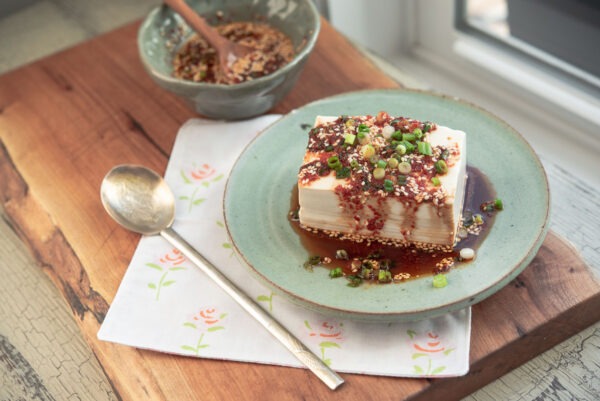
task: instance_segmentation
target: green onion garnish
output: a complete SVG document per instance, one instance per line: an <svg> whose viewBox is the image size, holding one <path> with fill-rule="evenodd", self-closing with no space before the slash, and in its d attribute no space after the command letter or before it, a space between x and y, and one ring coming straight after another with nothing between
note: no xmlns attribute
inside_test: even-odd
<svg viewBox="0 0 600 401"><path fill-rule="evenodd" d="M349 281L347 285L350 287L357 287L362 283L362 279L358 276L354 275L349 275L351 276L346 276L346 277L348 280Z"/></svg>
<svg viewBox="0 0 600 401"><path fill-rule="evenodd" d="M501 199L498 198L494 200L494 206L496 210L503 210L503 203Z"/></svg>
<svg viewBox="0 0 600 401"><path fill-rule="evenodd" d="M379 159L381 160L378 160L376 164L378 168L385 168L387 166L387 162L385 160Z"/></svg>
<svg viewBox="0 0 600 401"><path fill-rule="evenodd" d="M368 133L370 132L370 128L365 124L359 124L358 128L358 132L361 133Z"/></svg>
<svg viewBox="0 0 600 401"><path fill-rule="evenodd" d="M421 139L423 135L423 133L421 129L417 128L411 133L417 138L415 139Z"/></svg>
<svg viewBox="0 0 600 401"><path fill-rule="evenodd" d="M439 160L435 162L435 168L438 174L445 174L448 172L448 168L447 165L444 160Z"/></svg>
<svg viewBox="0 0 600 401"><path fill-rule="evenodd" d="M435 274L437 275L433 276L433 286L436 288L442 288L446 286L447 286L448 282L445 274Z"/></svg>
<svg viewBox="0 0 600 401"><path fill-rule="evenodd" d="M343 272L341 267L337 267L331 270L330 269L329 276L331 278L337 278L343 276Z"/></svg>
<svg viewBox="0 0 600 401"><path fill-rule="evenodd" d="M403 135L401 131L395 131L391 136L391 138L398 141L402 140L402 137Z"/></svg>
<svg viewBox="0 0 600 401"><path fill-rule="evenodd" d="M355 143L356 135L350 133L346 133L344 136L345 142L343 143L347 144L352 145Z"/></svg>
<svg viewBox="0 0 600 401"><path fill-rule="evenodd" d="M328 165L328 167L332 169L337 170L342 168L342 165L338 157L339 156L334 155L334 156L329 157L327 161Z"/></svg>
<svg viewBox="0 0 600 401"><path fill-rule="evenodd" d="M387 160L387 162L388 166L393 169L397 167L399 163L398 159L392 157Z"/></svg>
<svg viewBox="0 0 600 401"><path fill-rule="evenodd" d="M375 155L375 151L374 147L370 144L366 144L361 147L361 155L362 155L364 159L369 159Z"/></svg>
<svg viewBox="0 0 600 401"><path fill-rule="evenodd" d="M441 183L440 179L436 176L435 176L431 178L431 181L434 186L440 186L441 184Z"/></svg>
<svg viewBox="0 0 600 401"><path fill-rule="evenodd" d="M399 185L403 185L406 184L407 178L408 177L404 175L400 175L398 176L397 177L397 182Z"/></svg>
<svg viewBox="0 0 600 401"><path fill-rule="evenodd" d="M425 155L431 156L432 154L432 149L430 143L426 142L417 142L417 144L418 150L420 154Z"/></svg>
<svg viewBox="0 0 600 401"><path fill-rule="evenodd" d="M416 135L408 133L402 135L402 140L405 141L413 142L417 139Z"/></svg>
<svg viewBox="0 0 600 401"><path fill-rule="evenodd" d="M353 159L352 159L350 163L350 166L355 169L359 167L360 164L359 164L357 160Z"/></svg>
<svg viewBox="0 0 600 401"><path fill-rule="evenodd" d="M406 146L403 144L398 144L396 147L396 151L399 155L403 155L406 154L407 150Z"/></svg>
<svg viewBox="0 0 600 401"><path fill-rule="evenodd" d="M391 273L390 271L384 270L379 270L378 275L378 281L381 283L390 282L392 278Z"/></svg>
<svg viewBox="0 0 600 401"><path fill-rule="evenodd" d="M380 180L384 178L385 176L385 170L386 169L377 167L373 171L373 177L378 180Z"/></svg>
<svg viewBox="0 0 600 401"><path fill-rule="evenodd" d="M427 121L424 125L423 130L423 132L427 133L428 132L431 130L432 126L432 124L428 122Z"/></svg>
<svg viewBox="0 0 600 401"><path fill-rule="evenodd" d="M399 163L397 167L399 172L402 174L408 174L411 172L412 168L410 163L405 161L400 163Z"/></svg>
<svg viewBox="0 0 600 401"><path fill-rule="evenodd" d="M384 182L384 190L387 192L392 192L394 188L394 185L392 181L388 179L385 179Z"/></svg>
<svg viewBox="0 0 600 401"><path fill-rule="evenodd" d="M410 153L414 151L415 147L416 146L412 143L408 141L404 141L401 143L405 146L406 150L406 153Z"/></svg>
<svg viewBox="0 0 600 401"><path fill-rule="evenodd" d="M351 169L348 167L346 167L342 166L341 168L337 169L336 170L336 179L340 179L349 178L351 174Z"/></svg>

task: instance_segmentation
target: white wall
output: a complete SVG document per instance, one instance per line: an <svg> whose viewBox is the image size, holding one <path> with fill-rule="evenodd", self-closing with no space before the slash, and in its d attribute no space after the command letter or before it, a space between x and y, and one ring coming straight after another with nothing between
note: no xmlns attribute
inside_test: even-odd
<svg viewBox="0 0 600 401"><path fill-rule="evenodd" d="M384 57L397 55L408 46L411 40L412 8L408 0L329 0L329 7L330 21L332 25L350 39Z"/></svg>

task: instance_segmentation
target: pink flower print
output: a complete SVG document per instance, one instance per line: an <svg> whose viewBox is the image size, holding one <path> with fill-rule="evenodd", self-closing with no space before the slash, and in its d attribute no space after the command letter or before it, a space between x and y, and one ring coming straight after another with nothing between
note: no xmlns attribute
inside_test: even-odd
<svg viewBox="0 0 600 401"><path fill-rule="evenodd" d="M441 345L441 341L438 339L439 335L429 332L427 334L427 338L424 343L420 344L416 343L413 344L413 347L418 351L430 353L434 353L443 352L446 348Z"/></svg>
<svg viewBox="0 0 600 401"><path fill-rule="evenodd" d="M193 190L189 193L186 189L186 194L182 194L178 196L178 199L184 201L188 204L188 212L191 212L192 208L201 204L206 201L205 190L210 187L211 184L219 181L224 178L224 174L216 175L217 170L207 163L204 163L199 166L194 163L191 168L181 169L180 171L181 177L186 185L193 185Z"/></svg>
<svg viewBox="0 0 600 401"><path fill-rule="evenodd" d="M192 178L199 181L200 180L204 180L208 178L216 173L216 172L217 171L208 164L207 163L203 164L194 170L191 171L190 174Z"/></svg>
<svg viewBox="0 0 600 401"><path fill-rule="evenodd" d="M439 335L433 332L429 332L425 335L419 337L416 332L408 329L407 333L412 341L411 342L411 347L417 352L413 352L412 359L416 361L418 360L422 363L413 365L415 373L426 376L433 376L439 374L445 370L446 366L442 364L434 367L434 361L438 362L445 359L455 348L447 348L439 337Z"/></svg>
<svg viewBox="0 0 600 401"><path fill-rule="evenodd" d="M226 313L218 313L215 308L205 308L191 316L190 320L183 324L184 326L192 329L197 332L201 332L195 345L182 345L181 348L186 351L191 352L195 355L199 355L201 349L208 347L210 345L203 342L207 333L212 333L226 328L219 324L227 315Z"/></svg>
<svg viewBox="0 0 600 401"><path fill-rule="evenodd" d="M321 353L321 358L326 365L330 366L332 362L331 358L326 358L325 354L327 349L336 348L341 348L339 342L343 341L343 323L339 323L334 321L324 321L317 325L315 330L313 329L310 323L305 319L305 325L309 332L308 334L309 338L315 339L318 343Z"/></svg>
<svg viewBox="0 0 600 401"><path fill-rule="evenodd" d="M164 287L167 287L175 283L175 280L168 279L169 274L177 271L187 269L183 265L187 260L183 254L177 249L173 248L171 251L160 257L158 261L160 263L149 262L145 264L146 266L162 273L157 282L152 282L148 283L148 287L155 292L155 300L157 301L160 299L161 291Z"/></svg>
<svg viewBox="0 0 600 401"><path fill-rule="evenodd" d="M170 266L169 268L171 269L179 266L185 262L186 258L178 249L174 248L171 252L163 256L160 260L161 263Z"/></svg>
<svg viewBox="0 0 600 401"><path fill-rule="evenodd" d="M323 321L320 326L317 326L317 330L311 331L308 336L331 340L335 339L342 340L342 324L335 322Z"/></svg>

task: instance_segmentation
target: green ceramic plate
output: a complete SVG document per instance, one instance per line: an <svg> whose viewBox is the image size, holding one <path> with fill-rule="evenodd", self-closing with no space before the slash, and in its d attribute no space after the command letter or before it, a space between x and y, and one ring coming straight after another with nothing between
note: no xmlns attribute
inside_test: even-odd
<svg viewBox="0 0 600 401"><path fill-rule="evenodd" d="M549 203L549 188L544 170L534 151L520 135L505 123L482 109L462 101L426 92L391 90L375 90L349 93L317 101L292 112L276 122L251 142L236 162L227 184L224 205L227 228L236 250L254 273L276 292L308 308L345 318L376 321L418 320L463 308L481 301L506 285L528 265L541 245L548 229ZM475 261L448 274L448 285L441 289L433 288L430 277L391 285L366 285L356 288L346 287L346 280L330 280L326 268L307 272L302 266L309 256L287 220L290 204L290 196L307 142L307 125L312 125L316 115L355 115L374 114L382 110L398 115L431 121L467 132L468 163L486 174L504 204L504 211L499 213L491 230L479 250Z"/></svg>

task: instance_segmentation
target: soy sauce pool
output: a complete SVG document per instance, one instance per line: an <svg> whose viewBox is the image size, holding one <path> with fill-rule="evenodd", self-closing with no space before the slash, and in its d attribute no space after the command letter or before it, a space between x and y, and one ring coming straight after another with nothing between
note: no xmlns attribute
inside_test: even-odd
<svg viewBox="0 0 600 401"><path fill-rule="evenodd" d="M478 248L488 234L495 219L495 213L482 211L481 206L497 198L495 192L487 177L475 167L467 166L467 180L463 210L463 216L481 215L484 222L478 226L478 235L470 234L458 242L451 252L427 252L411 247L399 247L373 242L356 242L329 237L321 233L310 232L301 228L299 223L293 216L299 207L297 186L293 187L288 219L312 261L306 263L305 267L309 269L321 267L332 269L341 268L343 275L348 278L354 278L362 274L365 262L374 261L376 265L375 274L381 267L390 272L389 278L379 282L377 274L365 277L361 281L377 283L398 282L443 273L468 262L460 260L459 253L462 248L472 248L477 255ZM347 255L347 258L340 258L340 253Z"/></svg>

